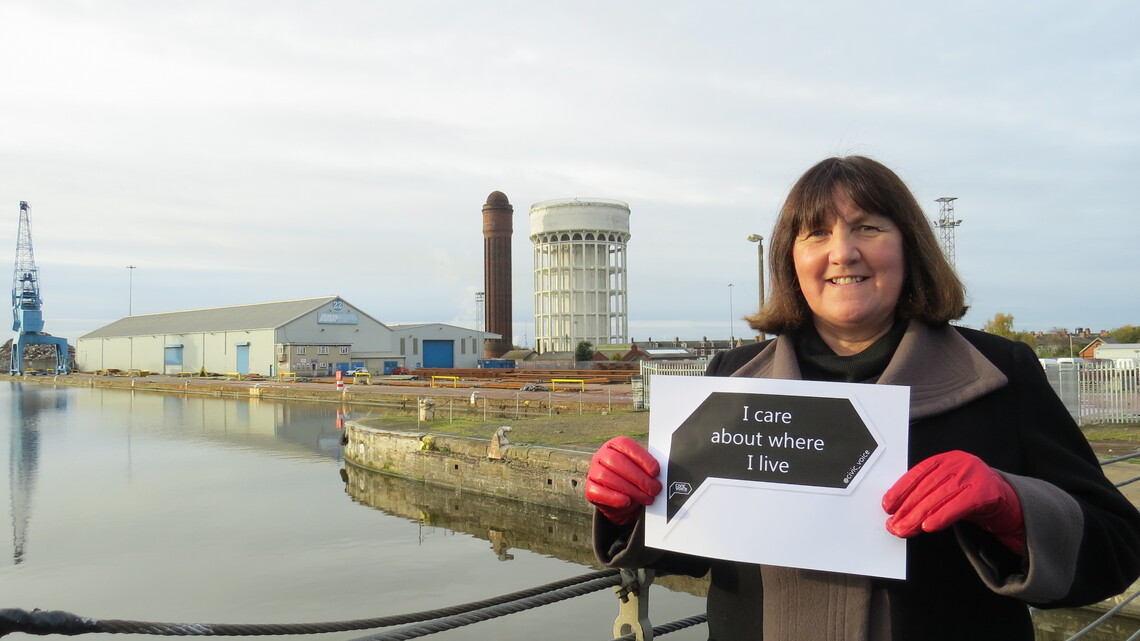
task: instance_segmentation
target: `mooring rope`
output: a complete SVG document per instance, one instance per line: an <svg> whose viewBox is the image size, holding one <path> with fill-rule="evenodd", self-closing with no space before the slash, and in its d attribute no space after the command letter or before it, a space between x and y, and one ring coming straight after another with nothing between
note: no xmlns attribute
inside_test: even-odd
<svg viewBox="0 0 1140 641"><path fill-rule="evenodd" d="M700 614L653 627L653 636L655 637L684 629L696 625L707 622L707 614ZM612 641L633 641L637 635L631 633L617 638Z"/></svg>
<svg viewBox="0 0 1140 641"><path fill-rule="evenodd" d="M565 600L619 584L620 578L607 577L578 585L551 591L523 599L457 615L438 619L417 625L357 638L352 641L406 641L428 635L449 630Z"/></svg>
<svg viewBox="0 0 1140 641"><path fill-rule="evenodd" d="M58 634L71 636L90 633L139 634L170 636L254 636L326 633L368 629L407 624L459 616L478 611L491 610L553 593L559 597L548 602L559 601L620 584L619 570L603 570L475 602L428 611L375 618L322 623L254 624L166 623L122 620L100 620L59 611L0 609L0 637L16 631L36 635Z"/></svg>

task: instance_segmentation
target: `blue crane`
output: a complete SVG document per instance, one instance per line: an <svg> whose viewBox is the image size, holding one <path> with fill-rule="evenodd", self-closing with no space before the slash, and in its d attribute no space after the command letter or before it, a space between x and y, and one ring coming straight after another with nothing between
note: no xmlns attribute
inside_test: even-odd
<svg viewBox="0 0 1140 641"><path fill-rule="evenodd" d="M24 351L27 346L37 344L54 345L56 354L55 374L69 374L69 351L66 339L52 336L42 331L44 326L37 268L34 259L29 218L29 207L26 201L21 201L12 294L13 330L18 333L12 345L10 375L22 375L24 371L23 362Z"/></svg>

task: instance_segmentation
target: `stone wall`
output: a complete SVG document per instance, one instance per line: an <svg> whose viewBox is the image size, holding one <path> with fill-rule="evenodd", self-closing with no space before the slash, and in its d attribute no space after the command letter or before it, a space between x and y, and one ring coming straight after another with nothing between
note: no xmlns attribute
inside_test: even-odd
<svg viewBox="0 0 1140 641"><path fill-rule="evenodd" d="M584 497L583 487L591 453L551 448L508 444L498 449L488 440L433 434L374 429L349 421L344 425L344 455L347 462L364 468L462 490L523 501L581 513L593 513Z"/></svg>

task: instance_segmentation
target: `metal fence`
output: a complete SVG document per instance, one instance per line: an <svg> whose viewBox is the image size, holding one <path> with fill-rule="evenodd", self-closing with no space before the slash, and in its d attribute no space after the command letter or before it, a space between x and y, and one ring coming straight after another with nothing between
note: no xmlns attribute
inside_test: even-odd
<svg viewBox="0 0 1140 641"><path fill-rule="evenodd" d="M663 374L683 376L703 376L708 364L708 360L698 360L694 361L640 361L640 377L635 377L632 382L633 386L634 409L645 409L650 407L650 376L656 374Z"/></svg>
<svg viewBox="0 0 1140 641"><path fill-rule="evenodd" d="M1134 423L1140 422L1140 365L1135 361L1083 361L1079 359L1042 360L1046 376L1054 390L1079 425ZM700 376L704 374L708 360L667 362L641 361L640 376L635 376L633 381L633 397L635 409L650 408L650 375L657 374Z"/></svg>
<svg viewBox="0 0 1140 641"><path fill-rule="evenodd" d="M1135 361L1084 361L1077 359L1058 359L1058 361L1041 361L1048 380L1075 420L1081 425L1132 423L1140 422L1140 368Z"/></svg>

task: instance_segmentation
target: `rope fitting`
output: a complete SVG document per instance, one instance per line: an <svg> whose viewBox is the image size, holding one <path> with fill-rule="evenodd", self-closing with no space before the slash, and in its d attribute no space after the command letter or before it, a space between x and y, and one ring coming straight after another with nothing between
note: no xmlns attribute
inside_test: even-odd
<svg viewBox="0 0 1140 641"><path fill-rule="evenodd" d="M615 638L626 637L632 633L634 641L653 641L654 633L649 617L649 588L654 579L654 570L643 569L620 569L621 584L613 588L619 599L619 613L614 624L613 633Z"/></svg>
<svg viewBox="0 0 1140 641"><path fill-rule="evenodd" d="M30 612L20 609L0 609L0 638L12 632L19 632L35 635L61 634L70 636L102 631L97 622L93 620L62 611L45 611L37 609Z"/></svg>

